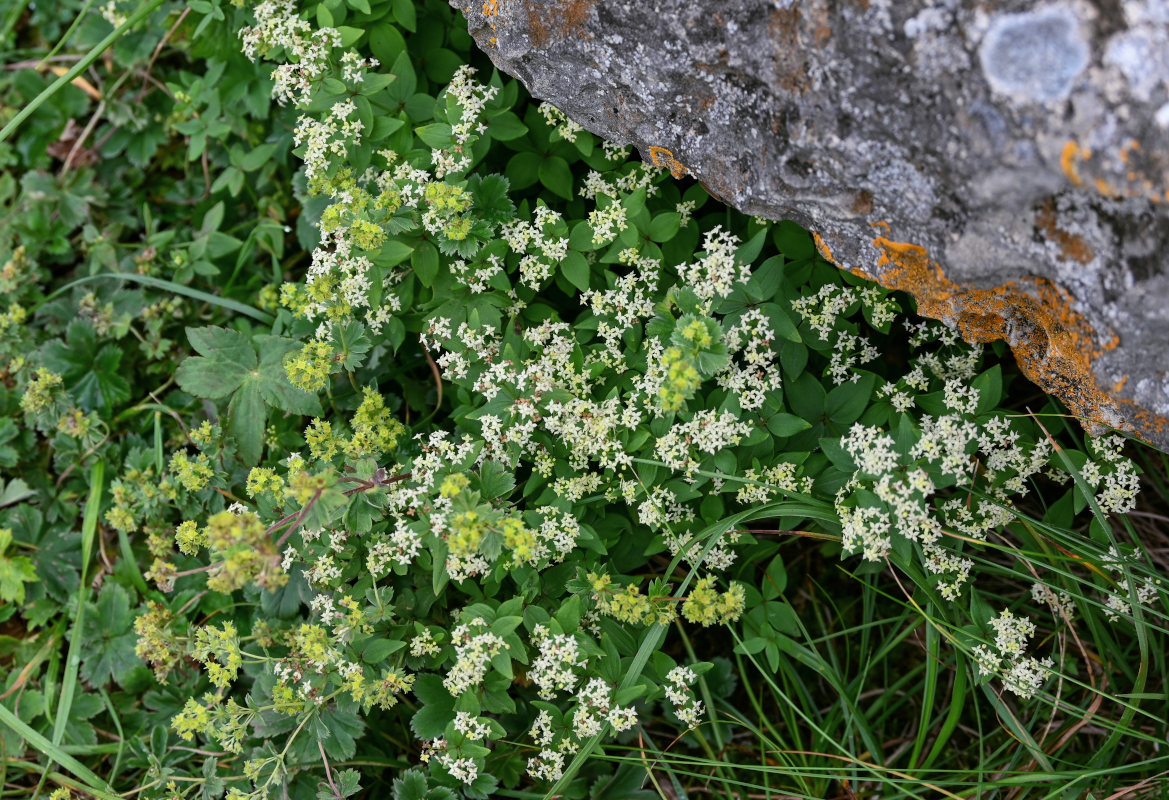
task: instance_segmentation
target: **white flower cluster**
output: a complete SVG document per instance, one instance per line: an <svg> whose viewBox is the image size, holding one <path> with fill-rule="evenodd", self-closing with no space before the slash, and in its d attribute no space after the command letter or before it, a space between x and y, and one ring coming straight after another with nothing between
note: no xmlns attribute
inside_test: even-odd
<svg viewBox="0 0 1169 800"><path fill-rule="evenodd" d="M557 234L556 228L566 229L561 214L541 204L536 207L532 223L518 218L501 226L500 235L507 243L512 252L520 256L519 266L522 284L536 291L552 277L555 267L568 255L568 238Z"/></svg>
<svg viewBox="0 0 1169 800"><path fill-rule="evenodd" d="M330 59L333 49L341 46L341 32L334 28L315 29L297 14L295 0L263 0L253 8L257 24L242 28L239 33L245 55L254 61L260 58L272 58L275 51L281 51L286 62L277 66L271 76L274 82L273 95L281 105L290 102L299 107L308 107L315 83L323 79L331 68ZM371 60L368 64L372 66L377 64Z"/></svg>
<svg viewBox="0 0 1169 800"><path fill-rule="evenodd" d="M837 321L859 299L856 290L850 287L845 287L830 283L823 286L815 293L792 300L792 307L811 328L824 340L830 342L834 341L837 333Z"/></svg>
<svg viewBox="0 0 1169 800"><path fill-rule="evenodd" d="M692 730L696 729L705 710L704 704L696 698L695 694L691 687L697 681L697 676L691 667L677 666L670 670L666 677L667 684L665 688L666 697L673 705L674 712L678 718Z"/></svg>
<svg viewBox="0 0 1169 800"><path fill-rule="evenodd" d="M580 296L581 303L591 308L594 314L612 318L614 328L622 332L635 325L641 324L655 316L654 300L660 281L660 264L657 260L635 256L629 260L636 264L636 269L622 276L616 277L611 288L585 291Z"/></svg>
<svg viewBox="0 0 1169 800"><path fill-rule="evenodd" d="M579 644L575 636L568 634L553 634L545 625L537 625L533 631L532 642L538 653L528 672L529 679L538 687L540 698L551 699L557 692L574 690L577 682L577 671L585 667L587 660L580 651Z"/></svg>
<svg viewBox="0 0 1169 800"><path fill-rule="evenodd" d="M406 521L399 519L390 535L379 534L368 548L366 567L373 577L379 579L385 576L394 566L408 566L423 549L422 534L412 528Z"/></svg>
<svg viewBox="0 0 1169 800"><path fill-rule="evenodd" d="M578 191L579 195L587 199L594 199L601 195L615 199L624 194L629 194L644 189L648 198L654 196L658 190L654 182L664 170L643 162L635 165L626 172L607 178L595 170L591 170L587 173L582 185ZM614 148L607 141L604 145L606 156L609 160L619 160L625 158L628 153L628 148Z"/></svg>
<svg viewBox="0 0 1169 800"><path fill-rule="evenodd" d="M996 416L979 425L969 417L978 403L978 392L973 386L948 378L943 390L963 413L923 418L919 437L905 456L897 447L891 434L856 423L840 443L857 466L856 474L837 494L837 508L842 520L845 552L862 552L867 560L882 560L891 552L894 533L921 545L927 571L946 578L937 588L946 599L957 599L974 563L939 543L944 531L953 531L971 539L984 540L989 532L1010 522L1012 498L1027 493L1027 480L1047 466L1051 446L1044 440L1029 449L1021 446L1008 419ZM933 479L921 467L932 464L941 475L965 486L982 479L990 497L969 502L960 498L932 500L936 490ZM859 489L873 493L881 505L870 503L851 505L848 501Z"/></svg>
<svg viewBox="0 0 1169 800"><path fill-rule="evenodd" d="M451 634L457 662L450 668L442 684L452 696L457 697L480 684L486 675L491 659L509 647L501 637L485 629L488 624L481 618L476 617L469 622L456 627Z"/></svg>
<svg viewBox="0 0 1169 800"><path fill-rule="evenodd" d="M996 674L1000 676L1006 688L1023 699L1028 699L1041 689L1049 674L1054 663L1050 658L1037 659L1023 656L1028 643L1035 632L1035 626L1028 618L1015 616L1010 610L1004 610L989 623L995 632L994 649L984 644L975 645L974 652L980 675Z"/></svg>
<svg viewBox="0 0 1169 800"><path fill-rule="evenodd" d="M460 119L451 123L451 134L454 145L449 149L432 149L431 158L435 176L441 178L447 175L464 172L471 165L470 136L485 133L486 124L483 118L487 103L498 94L498 87L485 85L471 78L477 70L468 65L463 65L455 73L445 91L445 96L454 98L460 110Z"/></svg>
<svg viewBox="0 0 1169 800"><path fill-rule="evenodd" d="M736 283L745 283L750 277L750 267L737 259L736 252L739 241L735 235L717 226L704 234L702 257L689 264L680 265L678 269L680 279L695 292L698 297L709 305L715 297L724 298L730 295Z"/></svg>
<svg viewBox="0 0 1169 800"><path fill-rule="evenodd" d="M587 739L604 731L606 723L617 732L627 730L637 723L636 711L631 707L619 707L614 702L612 688L601 678L592 678L576 695L576 706L570 717L571 725L556 725L550 713L545 709L541 710L533 723L530 733L540 752L528 761L527 773L537 780L555 781L562 777L566 758L576 753Z"/></svg>
<svg viewBox="0 0 1169 800"><path fill-rule="evenodd" d="M745 311L725 333L724 342L732 356L726 367L714 376L718 385L736 395L743 411L752 411L762 407L766 399L766 393L781 389L782 381L776 352L772 346L774 335L770 322L760 308L753 308Z"/></svg>
<svg viewBox="0 0 1169 800"><path fill-rule="evenodd" d="M808 477L797 478L798 467L795 463L782 462L771 467L760 469L752 468L743 473L743 478L752 483L746 483L736 492L736 500L743 505L758 505L766 503L773 499L777 493L810 493L812 481Z"/></svg>
<svg viewBox="0 0 1169 800"><path fill-rule="evenodd" d="M597 245L608 244L627 227L626 210L619 202L612 202L606 206L592 211L588 215L588 222L593 231L592 244Z"/></svg>
<svg viewBox="0 0 1169 800"><path fill-rule="evenodd" d="M1134 464L1122 454L1126 440L1120 435L1111 435L1106 437L1088 438L1088 445L1094 456L1102 460L1102 464L1087 462L1081 470L1081 477L1094 488L1099 490L1096 496L1097 502L1105 512L1123 514L1135 508L1140 481Z"/></svg>
<svg viewBox="0 0 1169 800"><path fill-rule="evenodd" d="M564 112L549 103L545 102L540 104L538 110L545 119L549 126L554 128L556 133L560 135L563 140L574 143L578 134L583 131L582 127L568 118Z"/></svg>
<svg viewBox="0 0 1169 800"><path fill-rule="evenodd" d="M601 678L590 679L576 696L577 705L573 715L573 734L577 739L584 740L602 732L606 723L611 725L617 733L631 728L637 723L636 711L631 707L619 707L613 702L613 688Z"/></svg>
<svg viewBox="0 0 1169 800"><path fill-rule="evenodd" d="M1109 622L1117 622L1122 616L1132 618L1132 600L1142 606L1151 605L1158 595L1158 588L1162 583L1159 578L1141 577L1133 574L1132 579L1136 589L1135 596L1128 594L1128 580L1125 574L1125 565L1138 563L1134 557L1119 554L1114 546L1110 546L1108 552L1102 560L1104 568L1116 576L1118 585L1123 594L1108 593L1105 601L1106 617Z"/></svg>
<svg viewBox="0 0 1169 800"><path fill-rule="evenodd" d="M437 739L426 744L421 757L424 762L433 759L437 764L445 769L452 778L466 785L470 785L478 778L479 772L478 765L474 759L466 756L458 756L448 751L446 739Z"/></svg>
<svg viewBox="0 0 1169 800"><path fill-rule="evenodd" d="M1075 612L1075 602L1067 592L1057 592L1042 582L1036 582L1032 585L1031 594L1032 600L1039 604L1047 606L1058 619L1070 622Z"/></svg>
<svg viewBox="0 0 1169 800"><path fill-rule="evenodd" d="M735 414L724 411L720 412L713 409L699 410L689 421L675 423L666 434L658 438L655 448L656 455L669 466L689 476L698 468L699 462L692 456L695 451L709 455L713 455L726 448L734 446L751 431L751 424L739 421Z"/></svg>

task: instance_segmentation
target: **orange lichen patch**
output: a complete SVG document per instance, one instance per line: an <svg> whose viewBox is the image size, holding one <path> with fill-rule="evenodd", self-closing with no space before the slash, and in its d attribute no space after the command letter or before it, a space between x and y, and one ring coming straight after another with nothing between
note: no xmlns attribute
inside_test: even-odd
<svg viewBox="0 0 1169 800"><path fill-rule="evenodd" d="M1090 262L1094 256L1093 250L1081 236L1065 231L1057 226L1057 217L1053 200L1049 199L1039 206L1036 212L1035 221L1037 226L1047 237L1051 241L1058 245L1062 260L1071 260L1084 264Z"/></svg>
<svg viewBox="0 0 1169 800"><path fill-rule="evenodd" d="M1095 187L1100 194L1109 197L1115 197L1120 195L1115 188L1105 180L1101 178L1097 178L1094 182Z"/></svg>
<svg viewBox="0 0 1169 800"><path fill-rule="evenodd" d="M1086 148L1081 149L1075 141L1068 141L1064 146L1060 159L1061 168L1074 185L1079 186L1083 185L1083 181L1078 171L1077 159L1088 160L1091 155L1090 150Z"/></svg>
<svg viewBox="0 0 1169 800"><path fill-rule="evenodd" d="M1129 415L1136 422L1133 426L1139 435L1143 435L1147 438L1151 438L1150 434L1155 434L1163 440L1165 436L1169 434L1169 418L1155 413L1136 405L1134 401L1121 397L1117 397L1119 402L1130 409Z"/></svg>
<svg viewBox="0 0 1169 800"><path fill-rule="evenodd" d="M813 234L814 245L822 258L831 263L836 264L830 249L818 232Z"/></svg>
<svg viewBox="0 0 1169 800"><path fill-rule="evenodd" d="M680 161L676 159L671 151L665 148L651 145L648 149L653 164L659 167L668 169L673 177L677 179L689 173L687 169Z"/></svg>
<svg viewBox="0 0 1169 800"><path fill-rule="evenodd" d="M542 47L564 39L571 35L582 36L595 0L566 0L568 2L538 3L529 1L524 3L527 11L528 30L535 47Z"/></svg>
<svg viewBox="0 0 1169 800"><path fill-rule="evenodd" d="M1122 390L1128 380L1128 376L1124 375L1121 379L1113 384L1112 390L1114 394L1119 394Z"/></svg>
<svg viewBox="0 0 1169 800"><path fill-rule="evenodd" d="M923 247L879 236L871 242L879 250L874 278L885 287L910 293L916 298L920 314L955 324L966 341L983 343L1004 339L1012 348L1022 372L1044 390L1061 398L1087 425L1121 427L1147 436L1159 428L1154 415L1121 414L1116 400L1099 387L1091 364L1099 355L1118 346L1118 338L1111 334L1105 341L1071 306L1070 295L1046 279L1028 278L986 290L956 283L948 278ZM1125 422L1124 418L1139 420L1136 425ZM868 276L856 269L853 273Z"/></svg>
<svg viewBox="0 0 1169 800"><path fill-rule="evenodd" d="M1130 139L1126 144L1122 146L1119 155L1121 160L1124 164L1128 164L1130 160L1131 151L1138 151L1141 149L1139 141L1135 139Z"/></svg>
<svg viewBox="0 0 1169 800"><path fill-rule="evenodd" d="M482 7L482 14L485 16L498 16L499 10L499 0L484 0Z"/></svg>

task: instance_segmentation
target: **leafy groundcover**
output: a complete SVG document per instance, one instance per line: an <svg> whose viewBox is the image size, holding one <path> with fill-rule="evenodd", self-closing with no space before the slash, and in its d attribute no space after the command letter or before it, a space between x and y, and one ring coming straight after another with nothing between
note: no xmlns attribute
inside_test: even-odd
<svg viewBox="0 0 1169 800"><path fill-rule="evenodd" d="M1167 797L1166 558L1169 548L1166 457L1112 432L1088 438L1078 422L1020 377L1004 346L972 347L943 325L914 316L912 299L861 282L819 257L809 233L789 222L748 218L568 120L551 102L536 102L474 49L461 17L440 0L19 2L0 5L0 407L0 796L130 798L863 798Z"/></svg>

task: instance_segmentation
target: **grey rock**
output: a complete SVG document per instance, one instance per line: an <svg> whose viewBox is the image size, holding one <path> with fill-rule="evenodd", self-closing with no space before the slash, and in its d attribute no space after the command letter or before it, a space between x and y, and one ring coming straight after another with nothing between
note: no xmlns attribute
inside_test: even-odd
<svg viewBox="0 0 1169 800"><path fill-rule="evenodd" d="M969 341L1008 340L1023 370L1041 387L1063 399L1093 433L1116 426L1169 451L1169 0L732 0L450 0L467 17L471 33L496 64L588 129L620 144L634 143L646 159L700 180L712 194L748 214L795 221L816 232L821 253L841 267L915 295L922 313L955 325Z"/></svg>

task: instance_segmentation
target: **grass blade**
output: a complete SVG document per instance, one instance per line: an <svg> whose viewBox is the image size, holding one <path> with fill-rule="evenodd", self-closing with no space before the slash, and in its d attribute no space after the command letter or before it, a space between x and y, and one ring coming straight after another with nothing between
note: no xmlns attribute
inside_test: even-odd
<svg viewBox="0 0 1169 800"><path fill-rule="evenodd" d="M106 279L126 280L181 295L189 298L221 307L247 316L266 325L273 325L274 317L254 307L229 298L221 297L167 280L131 273L105 273L79 278L63 286L46 297L44 302L76 286L97 280Z"/></svg>
<svg viewBox="0 0 1169 800"><path fill-rule="evenodd" d="M43 104L62 88L84 72L91 65L127 31L163 4L163 0L147 0L119 26L97 44L71 68L40 93L14 116L0 131L0 143L4 142L17 128Z"/></svg>
<svg viewBox="0 0 1169 800"><path fill-rule="evenodd" d="M112 798L117 797L109 785L77 760L29 726L4 705L0 703L0 720L24 739L35 749L41 752L70 772L85 784L84 790L100 798Z"/></svg>
<svg viewBox="0 0 1169 800"><path fill-rule="evenodd" d="M87 571L95 537L104 481L105 463L99 460L94 463L90 473L90 492L86 503L82 527L82 563L80 584L78 588L76 617L69 635L69 648L52 734L52 743L55 747L61 743L75 694L81 655L80 643L84 622L84 611L88 596Z"/></svg>

